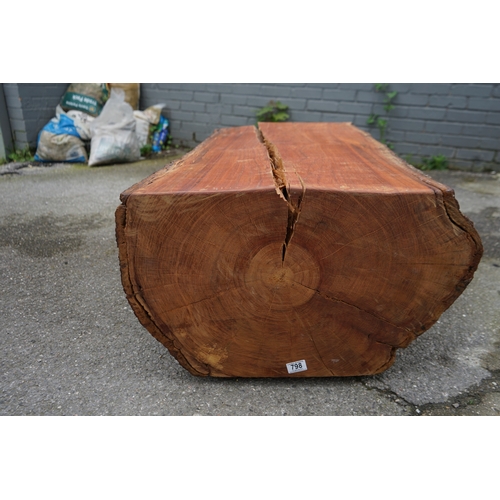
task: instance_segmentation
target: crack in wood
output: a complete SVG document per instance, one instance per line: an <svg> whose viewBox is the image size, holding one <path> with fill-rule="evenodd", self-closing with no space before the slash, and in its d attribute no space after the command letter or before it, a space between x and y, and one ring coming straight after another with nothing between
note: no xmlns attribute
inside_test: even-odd
<svg viewBox="0 0 500 500"><path fill-rule="evenodd" d="M329 300L343 304L356 309L377 319L382 322L387 324L398 330L401 330L407 333L416 338L415 334L409 329L405 327L399 326L392 323L386 319L371 312L361 308L360 307L332 296L327 295L319 290L314 288L309 287L295 280L293 281L300 285L313 291L323 298ZM377 340L377 342L393 347L393 345ZM402 347L404 346L398 345L395 347Z"/></svg>
<svg viewBox="0 0 500 500"><path fill-rule="evenodd" d="M286 173L282 159L276 146L266 139L261 130L257 129L257 136L267 150L271 166L271 170L273 177L277 194L287 203L288 211L286 232L284 242L282 248L282 266L285 260L286 252L291 240L301 211L306 189L302 179L295 169L295 173L302 187L302 191L298 198L296 203L292 200L290 184L287 180Z"/></svg>

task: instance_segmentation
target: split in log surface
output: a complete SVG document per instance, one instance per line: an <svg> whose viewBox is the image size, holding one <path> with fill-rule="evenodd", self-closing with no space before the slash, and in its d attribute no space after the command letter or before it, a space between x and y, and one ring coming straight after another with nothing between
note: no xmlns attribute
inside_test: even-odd
<svg viewBox="0 0 500 500"><path fill-rule="evenodd" d="M394 363L396 349L404 347L435 323L471 281L482 254L482 244L472 224L460 211L452 190L415 170L374 139L348 123L260 123L258 129L252 126L221 129L182 159L123 192L115 217L123 287L138 319L191 374L224 377L292 377L369 375L384 371ZM289 373L287 364L304 360L307 370Z"/></svg>

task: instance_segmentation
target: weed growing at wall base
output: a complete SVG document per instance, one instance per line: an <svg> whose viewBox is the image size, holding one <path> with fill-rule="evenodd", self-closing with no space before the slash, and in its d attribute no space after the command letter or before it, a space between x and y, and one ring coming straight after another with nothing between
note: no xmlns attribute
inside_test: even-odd
<svg viewBox="0 0 500 500"><path fill-rule="evenodd" d="M428 158L422 159L422 165L418 166L422 170L442 170L447 169L448 165L448 159L443 155L438 155Z"/></svg>
<svg viewBox="0 0 500 500"><path fill-rule="evenodd" d="M287 112L289 108L288 106L283 104L279 101L270 101L267 106L262 108L256 112L257 120L259 122L283 122L288 120L289 116Z"/></svg>
<svg viewBox="0 0 500 500"><path fill-rule="evenodd" d="M7 157L10 162L25 162L34 161L34 159L33 155L28 146L25 149L21 150L15 150L11 153Z"/></svg>
<svg viewBox="0 0 500 500"><path fill-rule="evenodd" d="M413 160L413 155L409 154L404 156L404 160L412 166L421 170L444 170L448 168L448 159L443 155L436 155L428 158L424 158L421 163L417 163L417 162Z"/></svg>
<svg viewBox="0 0 500 500"><path fill-rule="evenodd" d="M386 145L391 149L393 149L393 145L386 142L385 137L386 132L388 124L388 120L384 118L379 115L372 113L367 120L367 124L371 126L375 125L378 128L380 137L379 141ZM382 84L378 83L374 85L375 92L384 93L385 95L383 100L384 104L383 108L388 114L394 107L393 101L396 97L398 93L397 91L389 91L389 84L385 83Z"/></svg>

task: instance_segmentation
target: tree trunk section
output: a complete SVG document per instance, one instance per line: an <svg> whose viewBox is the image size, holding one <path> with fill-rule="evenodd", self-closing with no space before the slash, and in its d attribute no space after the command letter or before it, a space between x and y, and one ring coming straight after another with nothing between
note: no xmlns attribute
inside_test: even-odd
<svg viewBox="0 0 500 500"><path fill-rule="evenodd" d="M471 222L460 211L453 192L405 163L387 148L352 125L343 123L260 123L258 129L251 126L221 129L176 163L156 173L124 192L115 216L123 286L131 306L141 323L194 375L222 377L312 377L369 375L384 371L394 363L396 349L405 347L433 324L470 283L482 254L481 241Z"/></svg>

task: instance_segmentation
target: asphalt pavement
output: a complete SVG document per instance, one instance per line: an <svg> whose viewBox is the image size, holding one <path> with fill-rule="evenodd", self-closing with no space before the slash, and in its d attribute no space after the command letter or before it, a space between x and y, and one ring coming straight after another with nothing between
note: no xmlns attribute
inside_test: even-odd
<svg viewBox="0 0 500 500"><path fill-rule="evenodd" d="M434 326L405 349L399 350L395 364L383 374L368 377L305 379L221 379L193 377L142 327L129 306L121 285L115 234L114 214L122 191L167 164L165 158L129 164L101 167L61 164L49 166L9 165L0 168L0 415L416 415L500 415L500 175L454 171L430 171L431 177L454 188L462 210L475 224L486 250L471 284Z"/></svg>

